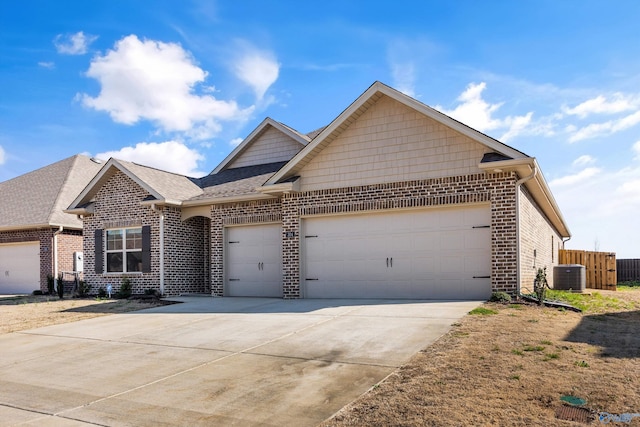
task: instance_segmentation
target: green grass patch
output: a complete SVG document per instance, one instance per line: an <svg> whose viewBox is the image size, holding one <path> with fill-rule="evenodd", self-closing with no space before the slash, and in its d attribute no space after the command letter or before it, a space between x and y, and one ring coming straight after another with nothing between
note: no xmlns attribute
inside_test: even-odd
<svg viewBox="0 0 640 427"><path fill-rule="evenodd" d="M555 290L547 290L546 299L564 302L580 309L585 313L602 313L612 311L616 311L635 308L635 304L630 302L626 302L614 297L604 296L598 292L594 292L591 294L584 294Z"/></svg>
<svg viewBox="0 0 640 427"><path fill-rule="evenodd" d="M586 368L590 366L589 365L587 362L583 361L577 361L573 364L578 367L582 367Z"/></svg>
<svg viewBox="0 0 640 427"><path fill-rule="evenodd" d="M523 351L530 352L539 352L544 350L545 348L544 346L538 345L536 346L526 345L523 347Z"/></svg>
<svg viewBox="0 0 640 427"><path fill-rule="evenodd" d="M639 288L640 288L640 281L625 281L617 284L617 289L620 290L635 290ZM622 289L619 288L624 288Z"/></svg>
<svg viewBox="0 0 640 427"><path fill-rule="evenodd" d="M469 312L470 315L494 315L498 313L496 310L489 309L484 307L477 307Z"/></svg>
<svg viewBox="0 0 640 427"><path fill-rule="evenodd" d="M524 354L523 351L522 351L518 349L512 349L511 352L513 354L521 356Z"/></svg>
<svg viewBox="0 0 640 427"><path fill-rule="evenodd" d="M546 361L547 360L559 359L560 355L557 353L546 353L545 356L544 360Z"/></svg>
<svg viewBox="0 0 640 427"><path fill-rule="evenodd" d="M550 345L554 344L552 342L547 340L544 340L540 342L540 344L545 345Z"/></svg>

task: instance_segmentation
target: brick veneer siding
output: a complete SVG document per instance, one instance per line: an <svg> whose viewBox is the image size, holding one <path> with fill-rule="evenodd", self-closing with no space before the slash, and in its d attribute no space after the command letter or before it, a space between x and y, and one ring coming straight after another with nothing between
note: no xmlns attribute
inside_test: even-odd
<svg viewBox="0 0 640 427"><path fill-rule="evenodd" d="M402 182L360 186L286 194L282 197L283 227L283 236L292 231L296 237L283 239L283 291L285 298L297 298L301 297L300 280L300 248L299 233L301 216L424 207L489 203L491 211L491 277L492 290L516 293L515 194L516 175L512 173L497 173L495 174L478 174Z"/></svg>
<svg viewBox="0 0 640 427"><path fill-rule="evenodd" d="M53 275L55 270L54 266L53 251L53 234L59 230L56 228L43 228L41 229L30 229L0 232L0 243L8 243L31 242L38 241L40 244L40 272L39 276L40 280L39 287L41 291L48 291L47 286L47 275ZM58 236L58 271L72 271L73 263L72 257L73 251L82 251L82 232L79 230L64 230Z"/></svg>
<svg viewBox="0 0 640 427"><path fill-rule="evenodd" d="M131 279L133 293L142 293L147 289L160 290L160 224L159 213L154 211L148 206L141 206L141 202L151 195L123 173L118 171L111 176L98 191L95 197L94 214L84 217L83 239L85 279L90 286L92 293L97 293L100 288L106 288L107 284L112 284L115 293L119 290L123 276ZM164 293L169 296L184 293L204 292L208 287L206 280L208 267L204 237L206 230L206 220L195 218L182 223L179 209L165 207L161 209L165 216L165 284ZM94 230L129 226L151 226L151 271L147 273L95 273L95 249Z"/></svg>
<svg viewBox="0 0 640 427"><path fill-rule="evenodd" d="M519 208L520 234L520 269L521 275L520 279L521 287L533 291L533 284L538 268L547 268L547 278L549 286L553 287L553 266L558 265L558 250L562 244L562 238L541 212L539 206L535 203L525 188L521 187Z"/></svg>
<svg viewBox="0 0 640 427"><path fill-rule="evenodd" d="M230 225L254 224L282 222L282 211L281 202L278 198L268 200L226 204L222 205L213 205L211 209L211 224L210 228L211 238L211 294L217 296L222 296L225 294L224 283L224 267L225 263L224 256L224 227ZM283 247L283 253L288 253Z"/></svg>

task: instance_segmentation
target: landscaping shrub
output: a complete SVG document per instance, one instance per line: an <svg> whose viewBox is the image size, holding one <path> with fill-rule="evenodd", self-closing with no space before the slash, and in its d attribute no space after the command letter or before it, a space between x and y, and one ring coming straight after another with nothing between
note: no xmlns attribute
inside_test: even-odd
<svg viewBox="0 0 640 427"><path fill-rule="evenodd" d="M55 282L54 277L52 274L48 274L47 277L47 287L49 295L53 295L55 291Z"/></svg>
<svg viewBox="0 0 640 427"><path fill-rule="evenodd" d="M78 283L77 292L79 297L86 297L89 293L90 289L90 285L85 281L83 280L79 280Z"/></svg>
<svg viewBox="0 0 640 427"><path fill-rule="evenodd" d="M107 297L107 293L104 287L100 287L98 291L98 298L103 299Z"/></svg>
<svg viewBox="0 0 640 427"><path fill-rule="evenodd" d="M120 299L126 299L130 297L132 293L132 286L131 282L129 278L123 278L121 284L120 289L117 294L116 297Z"/></svg>
<svg viewBox="0 0 640 427"><path fill-rule="evenodd" d="M61 274L59 274L57 278L57 293L60 299L63 299L64 293L64 288L63 275Z"/></svg>
<svg viewBox="0 0 640 427"><path fill-rule="evenodd" d="M504 292L493 292L490 297L489 301L493 302L508 303L512 301L511 297L508 293Z"/></svg>

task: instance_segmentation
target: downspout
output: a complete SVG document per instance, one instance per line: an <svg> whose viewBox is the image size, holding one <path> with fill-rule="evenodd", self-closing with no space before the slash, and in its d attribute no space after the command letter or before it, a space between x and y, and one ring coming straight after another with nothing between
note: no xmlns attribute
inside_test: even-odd
<svg viewBox="0 0 640 427"><path fill-rule="evenodd" d="M537 174L537 169L534 161L532 165L533 171L529 176L519 179L516 183L515 189L516 193L516 269L517 291L520 295L521 281L521 274L520 233L520 187L526 182L534 178Z"/></svg>
<svg viewBox="0 0 640 427"><path fill-rule="evenodd" d="M58 229L53 235L53 248L54 278L57 278L59 273L58 264L58 235L63 232L64 228L61 224Z"/></svg>
<svg viewBox="0 0 640 427"><path fill-rule="evenodd" d="M158 209L155 204L151 204L151 209L159 214L159 254L160 258L159 262L160 266L160 294L164 296L164 278L165 274L164 261L164 221L165 217L162 209Z"/></svg>

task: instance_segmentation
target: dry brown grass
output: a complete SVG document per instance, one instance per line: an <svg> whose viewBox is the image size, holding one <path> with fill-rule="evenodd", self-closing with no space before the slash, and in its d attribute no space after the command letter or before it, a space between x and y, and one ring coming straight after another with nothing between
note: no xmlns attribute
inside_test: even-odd
<svg viewBox="0 0 640 427"><path fill-rule="evenodd" d="M60 299L56 297L44 296L23 296L14 298L0 299L0 334L2 334L51 325L72 322L89 318L133 311L151 307L160 303L158 302L142 302L138 300L108 300L86 299Z"/></svg>
<svg viewBox="0 0 640 427"><path fill-rule="evenodd" d="M487 425L510 426L571 426L585 424L556 418L556 411L563 406L561 396L568 395L584 398L593 419L599 411L613 414L640 413L640 290L613 293L604 291L603 296L616 296L615 310L581 314L530 305L505 305L486 303L483 307L497 311L494 315L467 315L436 343L414 356L411 361L326 422L322 426L478 426ZM640 416L628 423L615 423L611 425L640 425ZM599 419L591 421L599 426Z"/></svg>

